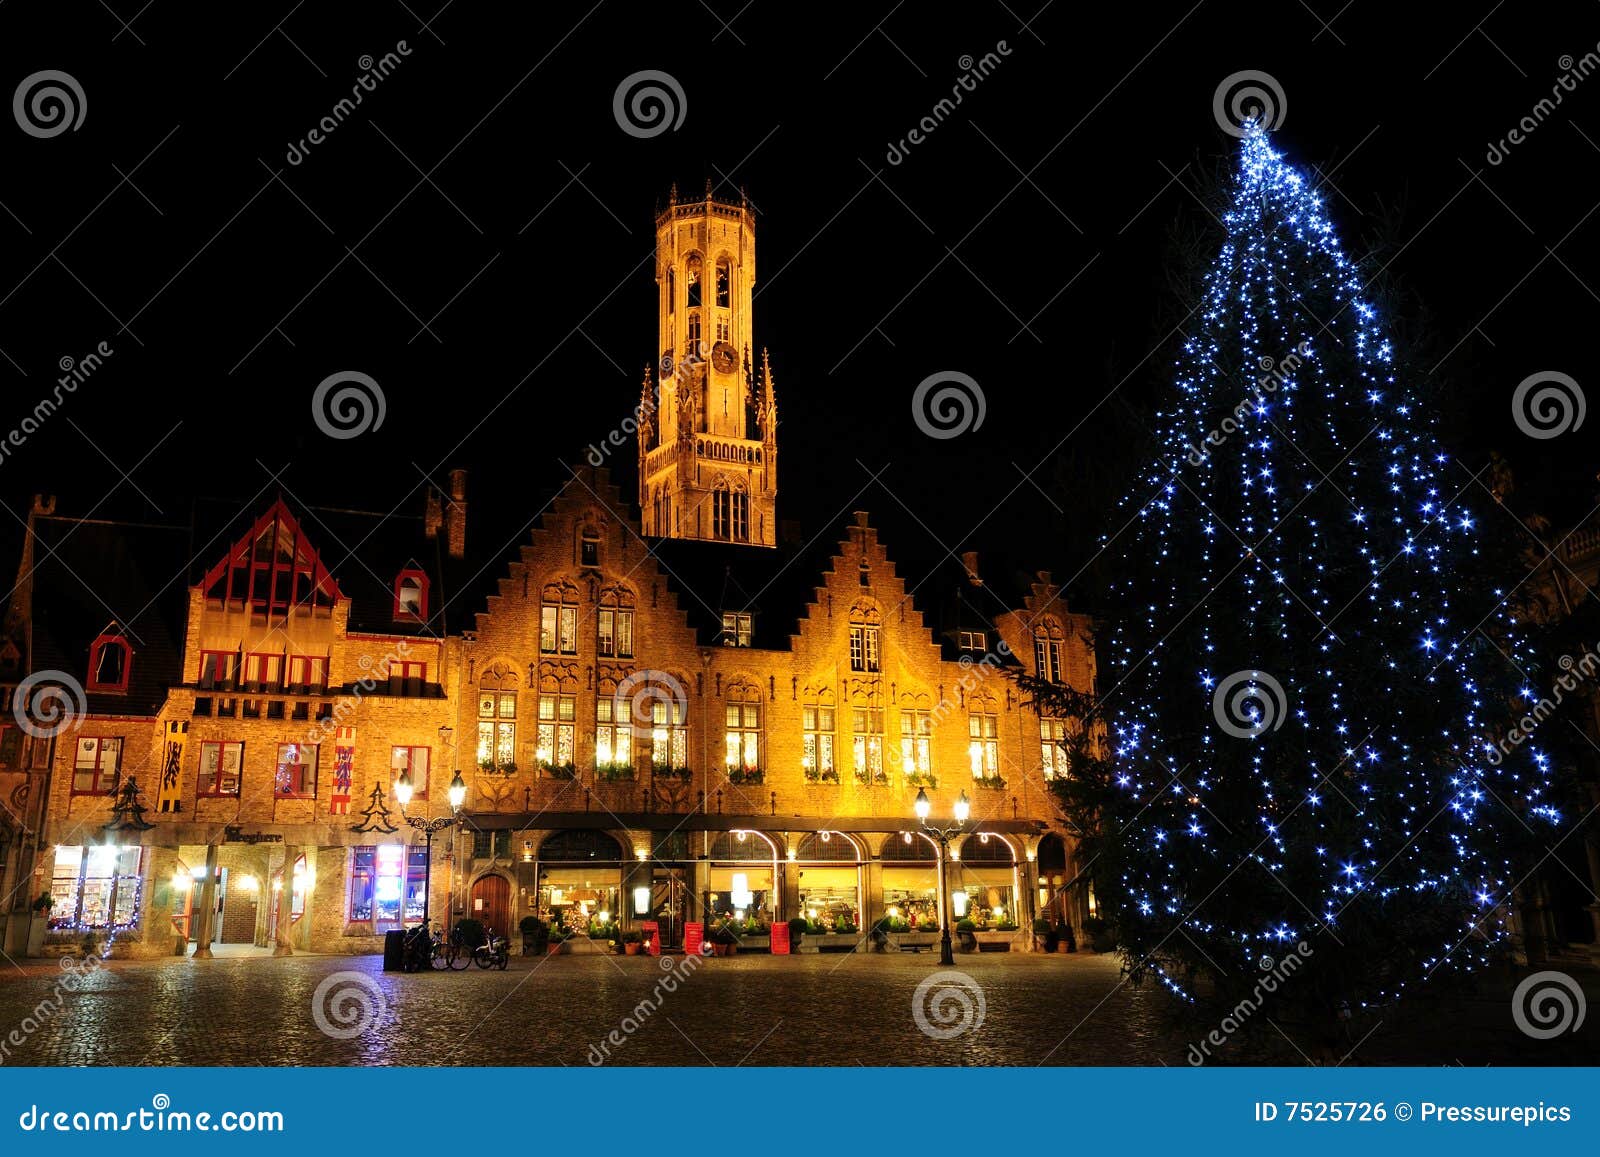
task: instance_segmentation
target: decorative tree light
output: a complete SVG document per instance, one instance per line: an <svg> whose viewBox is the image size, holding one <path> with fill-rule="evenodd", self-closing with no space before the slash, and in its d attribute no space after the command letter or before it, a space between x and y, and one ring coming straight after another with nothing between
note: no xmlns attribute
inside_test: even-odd
<svg viewBox="0 0 1600 1157"><path fill-rule="evenodd" d="M1089 909L1113 920L1123 949L1181 992L1172 976L1191 966L1224 986L1254 982L1265 947L1307 941L1320 982L1296 982L1324 1004L1389 999L1442 968L1481 967L1506 933L1516 839L1560 818L1547 802L1547 758L1527 744L1504 755L1493 747L1523 685L1540 683L1509 595L1490 589L1511 535L1479 533L1471 469L1450 461L1435 442L1434 382L1404 364L1385 335L1363 275L1343 251L1315 182L1285 162L1262 131L1247 125L1220 217L1223 235L1190 318L1154 428L1159 454L1126 498L1113 543L1119 558L1106 616L1112 625L1100 700L1108 739L1098 821L1117 835L1117 863L1088 894Z"/></svg>

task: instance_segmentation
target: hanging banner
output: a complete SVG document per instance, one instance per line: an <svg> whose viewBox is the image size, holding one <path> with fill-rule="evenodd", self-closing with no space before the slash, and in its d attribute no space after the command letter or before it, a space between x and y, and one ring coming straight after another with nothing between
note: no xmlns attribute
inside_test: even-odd
<svg viewBox="0 0 1600 1157"><path fill-rule="evenodd" d="M353 774L355 731L354 727L338 727L336 734L334 777L334 789L330 801L330 814L345 815L349 813Z"/></svg>
<svg viewBox="0 0 1600 1157"><path fill-rule="evenodd" d="M166 724L161 776L159 784L157 809L159 813L173 813L181 811L182 789L182 775L187 736L189 725L188 721L171 721Z"/></svg>

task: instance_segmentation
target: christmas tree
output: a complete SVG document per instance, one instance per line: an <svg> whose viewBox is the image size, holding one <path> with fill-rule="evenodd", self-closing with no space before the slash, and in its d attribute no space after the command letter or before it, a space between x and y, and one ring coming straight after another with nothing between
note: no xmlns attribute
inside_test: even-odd
<svg viewBox="0 0 1600 1157"><path fill-rule="evenodd" d="M1103 545L1118 558L1098 697L1025 679L1043 709L1089 721L1071 745L1072 775L1055 787L1086 835L1080 856L1134 974L1154 974L1179 993L1236 999L1292 952L1302 961L1276 988L1284 1001L1316 1016L1392 999L1446 974L1482 965L1504 938L1513 889L1521 882L1518 843L1532 827L1548 840L1560 817L1547 801L1547 760L1534 741L1505 753L1498 746L1533 661L1518 629L1500 542L1483 532L1473 508L1490 499L1435 442L1424 388L1395 352L1357 266L1344 254L1318 191L1252 126L1243 137L1219 218L1224 234L1189 322L1155 431L1162 450L1112 524L1126 528Z"/></svg>

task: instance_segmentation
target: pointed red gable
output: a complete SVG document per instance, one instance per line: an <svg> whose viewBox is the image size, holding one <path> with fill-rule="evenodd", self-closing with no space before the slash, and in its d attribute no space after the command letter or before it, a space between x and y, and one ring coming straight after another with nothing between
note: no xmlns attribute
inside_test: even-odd
<svg viewBox="0 0 1600 1157"><path fill-rule="evenodd" d="M242 606L247 604L253 612L287 614L291 606L330 607L342 596L337 584L302 531L301 526L280 498L206 575L201 586L206 597Z"/></svg>

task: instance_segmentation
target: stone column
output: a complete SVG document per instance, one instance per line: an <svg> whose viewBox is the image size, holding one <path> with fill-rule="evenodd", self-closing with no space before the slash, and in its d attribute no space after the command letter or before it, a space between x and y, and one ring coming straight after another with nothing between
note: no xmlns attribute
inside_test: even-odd
<svg viewBox="0 0 1600 1157"><path fill-rule="evenodd" d="M277 909L276 932L273 949L273 957L290 956L294 954L292 939L293 932L292 915L293 893L293 869L300 852L298 845L284 844L282 887L275 897Z"/></svg>
<svg viewBox="0 0 1600 1157"><path fill-rule="evenodd" d="M197 901L198 928L196 932L196 945L192 959L212 959L211 944L215 934L216 887L218 874L218 845L210 842L206 849L206 864L205 877L201 884Z"/></svg>

